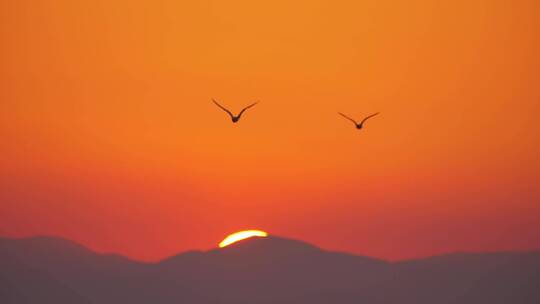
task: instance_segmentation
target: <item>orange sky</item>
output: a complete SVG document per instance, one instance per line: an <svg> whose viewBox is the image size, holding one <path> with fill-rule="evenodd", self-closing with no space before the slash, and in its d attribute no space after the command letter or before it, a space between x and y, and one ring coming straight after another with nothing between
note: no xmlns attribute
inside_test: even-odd
<svg viewBox="0 0 540 304"><path fill-rule="evenodd" d="M396 259L460 250L540 249L540 86L540 3L536 0L482 0L432 1L427 0L303 1L254 1L0 0L0 236L56 235L74 239L97 250L118 252L138 259L155 260L182 250L213 248L228 233L247 228L259 228L278 235L302 239L325 248ZM235 110L255 100L261 100L236 126L210 102L212 96ZM356 117L380 111L360 133L335 112L342 111Z"/></svg>

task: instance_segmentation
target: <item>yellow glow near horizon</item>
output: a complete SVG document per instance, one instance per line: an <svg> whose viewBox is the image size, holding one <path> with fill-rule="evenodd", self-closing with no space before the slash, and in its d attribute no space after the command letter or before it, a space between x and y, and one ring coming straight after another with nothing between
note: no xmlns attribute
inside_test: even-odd
<svg viewBox="0 0 540 304"><path fill-rule="evenodd" d="M247 230L243 231L240 231L229 235L219 243L219 248L223 248L238 241L253 237L264 237L268 236L268 233L260 230Z"/></svg>

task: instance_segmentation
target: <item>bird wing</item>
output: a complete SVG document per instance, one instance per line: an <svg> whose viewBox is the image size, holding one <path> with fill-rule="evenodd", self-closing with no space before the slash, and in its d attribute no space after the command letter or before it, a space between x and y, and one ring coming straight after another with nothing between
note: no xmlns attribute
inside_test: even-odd
<svg viewBox="0 0 540 304"><path fill-rule="evenodd" d="M362 124L370 118L375 116L379 114L379 112L378 112L376 113L375 113L371 115L368 116L361 121L361 125Z"/></svg>
<svg viewBox="0 0 540 304"><path fill-rule="evenodd" d="M224 111L230 116L233 117L234 115L227 109L221 105L214 99L212 99L213 103L223 110Z"/></svg>
<svg viewBox="0 0 540 304"><path fill-rule="evenodd" d="M245 111L250 108L256 105L257 103L258 105L258 101L254 103L253 103L242 109L238 115L239 119Z"/></svg>
<svg viewBox="0 0 540 304"><path fill-rule="evenodd" d="M353 119L344 114L340 112L338 112L338 114L349 120L355 124L356 126L357 124L357 122Z"/></svg>

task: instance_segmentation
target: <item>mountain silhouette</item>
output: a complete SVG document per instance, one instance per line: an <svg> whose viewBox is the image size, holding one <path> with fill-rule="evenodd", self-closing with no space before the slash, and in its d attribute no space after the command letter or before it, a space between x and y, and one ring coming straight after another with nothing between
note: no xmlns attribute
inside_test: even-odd
<svg viewBox="0 0 540 304"><path fill-rule="evenodd" d="M430 303L490 304L497 303L540 303L540 252L459 253L399 262L392 262L344 253L326 251L304 242L272 236L264 238L250 238L221 249L185 252L154 263L136 262L118 255L98 254L74 242L54 237L36 237L21 239L0 238L0 304L44 303L202 303L367 303L425 304Z"/></svg>

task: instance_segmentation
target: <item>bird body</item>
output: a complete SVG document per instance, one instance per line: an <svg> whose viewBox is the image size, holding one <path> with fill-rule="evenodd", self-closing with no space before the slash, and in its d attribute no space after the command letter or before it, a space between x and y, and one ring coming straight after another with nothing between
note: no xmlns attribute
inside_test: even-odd
<svg viewBox="0 0 540 304"><path fill-rule="evenodd" d="M214 99L212 99L213 103L224 111L230 116L231 120L233 123L237 123L240 119L245 111L250 108L256 105L258 102L253 103L249 105L244 108L236 115L232 114L233 113L220 104Z"/></svg>

